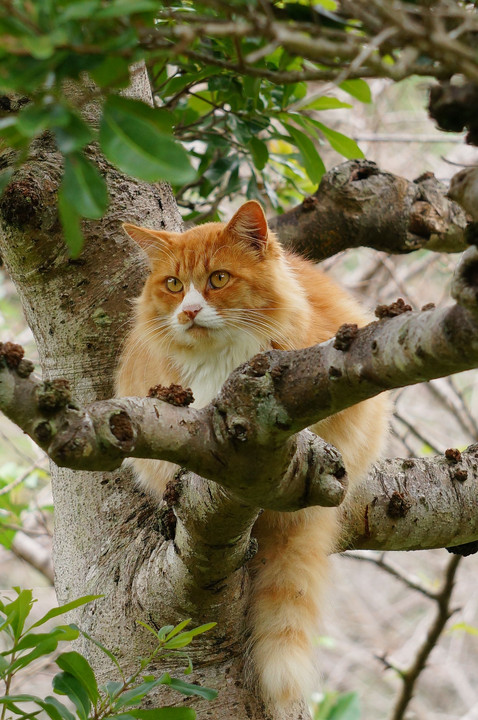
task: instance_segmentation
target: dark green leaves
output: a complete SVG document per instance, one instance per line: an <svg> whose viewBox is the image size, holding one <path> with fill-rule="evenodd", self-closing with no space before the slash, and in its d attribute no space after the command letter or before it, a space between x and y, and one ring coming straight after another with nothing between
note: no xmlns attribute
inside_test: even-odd
<svg viewBox="0 0 478 720"><path fill-rule="evenodd" d="M191 661L182 649L196 637L214 627L214 622L187 629L191 621L187 619L175 626L167 625L158 630L140 622L156 639L156 647L147 657L139 659L137 672L127 676L123 671L116 656L97 641L93 641L97 647L109 657L117 667L113 675L122 677L120 681L111 679L99 687L93 670L85 657L75 651L61 653L55 660L61 671L54 676L52 683L54 694L66 697L75 709L75 714L53 694L43 698L25 693L0 697L0 702L11 715L26 720L37 717L39 710L23 709L23 703L32 703L43 711L52 720L106 720L111 717L117 720L193 720L197 717L194 710L184 707L167 707L144 710L137 707L152 690L160 685L168 685L172 690L188 697L193 696L211 701L218 696L215 690L172 677L167 672L158 677L145 674L145 669L152 664L174 655L187 661L186 673L192 669ZM61 641L76 639L80 632L76 625L61 625L44 632L34 633L33 629L56 617L101 596L87 596L50 610L25 631L25 626L34 601L30 590L15 588L16 596L13 600L4 602L0 598L0 647L7 647L0 654L0 678L9 687L14 675L40 657L54 652ZM86 632L82 634L91 640Z"/></svg>
<svg viewBox="0 0 478 720"><path fill-rule="evenodd" d="M187 696L197 696L208 700L212 700L216 698L218 694L216 690L189 683L176 678L171 678L168 673L165 673L160 679L161 684L165 684L170 686L176 690Z"/></svg>
<svg viewBox="0 0 478 720"><path fill-rule="evenodd" d="M99 697L98 689L96 679L93 670L85 658L77 652L71 652L63 653L56 658L56 664L63 670L76 678L85 689L90 700L94 704L98 701Z"/></svg>
<svg viewBox="0 0 478 720"><path fill-rule="evenodd" d="M182 146L173 139L163 114L141 102L117 96L110 96L105 104L100 129L100 140L103 151L107 158L124 172L147 181L167 180L178 186L192 180L195 174L186 152Z"/></svg>
<svg viewBox="0 0 478 720"><path fill-rule="evenodd" d="M86 218L97 219L102 217L108 205L108 195L105 181L95 166L81 153L71 153L65 157L64 173L60 193L64 200L72 206L78 214Z"/></svg>
<svg viewBox="0 0 478 720"><path fill-rule="evenodd" d="M65 157L64 173L58 196L58 207L66 242L73 257L77 256L81 250L83 243L83 239L80 227L80 221L81 217L93 219L98 219L102 217L108 205L108 195L105 181L95 166L81 153L76 152L70 154Z"/></svg>

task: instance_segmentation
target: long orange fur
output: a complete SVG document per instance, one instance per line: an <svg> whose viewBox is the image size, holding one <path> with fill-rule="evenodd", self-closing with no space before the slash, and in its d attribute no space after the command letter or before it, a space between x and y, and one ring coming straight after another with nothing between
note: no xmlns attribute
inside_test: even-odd
<svg viewBox="0 0 478 720"><path fill-rule="evenodd" d="M116 376L118 396L145 396L153 384L191 386L199 408L211 401L232 369L258 352L273 348L286 349L304 348L331 338L343 322L364 324L369 320L355 302L310 262L284 251L268 228L261 206L252 200L241 207L228 224L209 223L181 233L170 233L125 225L126 231L147 253L152 271L136 304L132 329L126 341ZM336 545L340 530L335 509L314 507L291 513L263 512L253 531L260 548L251 565L252 586L247 623L250 640L250 658L265 698L278 706L285 706L311 691L315 678L312 646L329 574L328 557ZM310 428L342 452L351 484L360 480L382 451L387 431L387 400L383 395L351 407ZM133 461L140 484L159 497L177 468L166 462L151 460ZM212 287L215 271L230 274L223 287ZM181 292L171 292L167 278L177 279L183 285Z"/></svg>

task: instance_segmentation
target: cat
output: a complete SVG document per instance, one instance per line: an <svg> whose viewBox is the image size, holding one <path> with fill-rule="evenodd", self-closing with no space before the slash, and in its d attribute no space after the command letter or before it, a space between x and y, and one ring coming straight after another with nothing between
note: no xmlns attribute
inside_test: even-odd
<svg viewBox="0 0 478 720"><path fill-rule="evenodd" d="M344 322L365 325L369 319L352 299L310 261L285 251L269 228L261 205L251 200L241 206L228 223L207 223L180 233L150 230L125 223L125 231L147 252L151 271L135 307L134 321L119 362L116 380L117 396L145 396L151 386L175 383L192 389L196 407L205 406L216 394L233 369L260 352L273 348L284 350L303 348L330 339ZM250 656L264 699L277 706L286 706L313 689L315 674L312 645L329 573L327 558L336 546L340 532L337 509L314 507L291 513L263 511L253 528L259 549L250 566L252 580L248 625ZM310 428L341 451L351 483L359 481L383 450L387 429L387 397L378 396L331 416ZM161 496L177 467L165 461L138 459L133 462L139 483L154 495Z"/></svg>

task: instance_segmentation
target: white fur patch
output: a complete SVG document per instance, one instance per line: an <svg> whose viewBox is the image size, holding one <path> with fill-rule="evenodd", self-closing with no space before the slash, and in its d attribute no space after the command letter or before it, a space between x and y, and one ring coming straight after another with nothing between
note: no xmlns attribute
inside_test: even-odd
<svg viewBox="0 0 478 720"><path fill-rule="evenodd" d="M229 326L227 322L191 283L180 305L174 313L171 323L180 345L174 352L173 362L180 372L182 386L191 388L195 397L194 406L203 408L214 398L231 372L238 366L269 347L268 339L253 336L252 332ZM202 306L194 319L184 324L178 323L178 315L189 306ZM196 337L191 330L194 325L205 328L210 328L212 332L206 337Z"/></svg>

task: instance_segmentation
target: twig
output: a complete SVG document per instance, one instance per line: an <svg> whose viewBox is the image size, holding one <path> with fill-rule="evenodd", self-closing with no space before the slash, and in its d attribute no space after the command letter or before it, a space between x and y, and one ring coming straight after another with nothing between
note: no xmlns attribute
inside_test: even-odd
<svg viewBox="0 0 478 720"><path fill-rule="evenodd" d="M37 463L30 466L24 473L7 485L0 489L0 496L7 494L13 489L19 485L26 480L31 473L38 469L40 469L41 465Z"/></svg>
<svg viewBox="0 0 478 720"><path fill-rule="evenodd" d="M407 574L397 566L385 560L386 554L382 553L378 556L356 551L348 551L344 556L357 560L372 563L389 574L398 579L408 587L424 595L429 599L436 600L439 598L440 594L429 589L419 582L418 578Z"/></svg>
<svg viewBox="0 0 478 720"><path fill-rule="evenodd" d="M428 659L436 644L448 620L455 611L450 608L450 600L454 585L456 573L462 557L458 555L453 555L447 564L443 586L436 596L437 610L435 618L429 629L426 637L418 651L414 661L408 669L399 673L403 681L403 685L396 704L389 720L403 720L406 711L412 697L417 680L424 669Z"/></svg>
<svg viewBox="0 0 478 720"><path fill-rule="evenodd" d="M418 439L422 442L430 447L436 455L442 454L443 451L438 448L433 442L420 433L421 432L396 410L395 409L394 416L398 420Z"/></svg>

